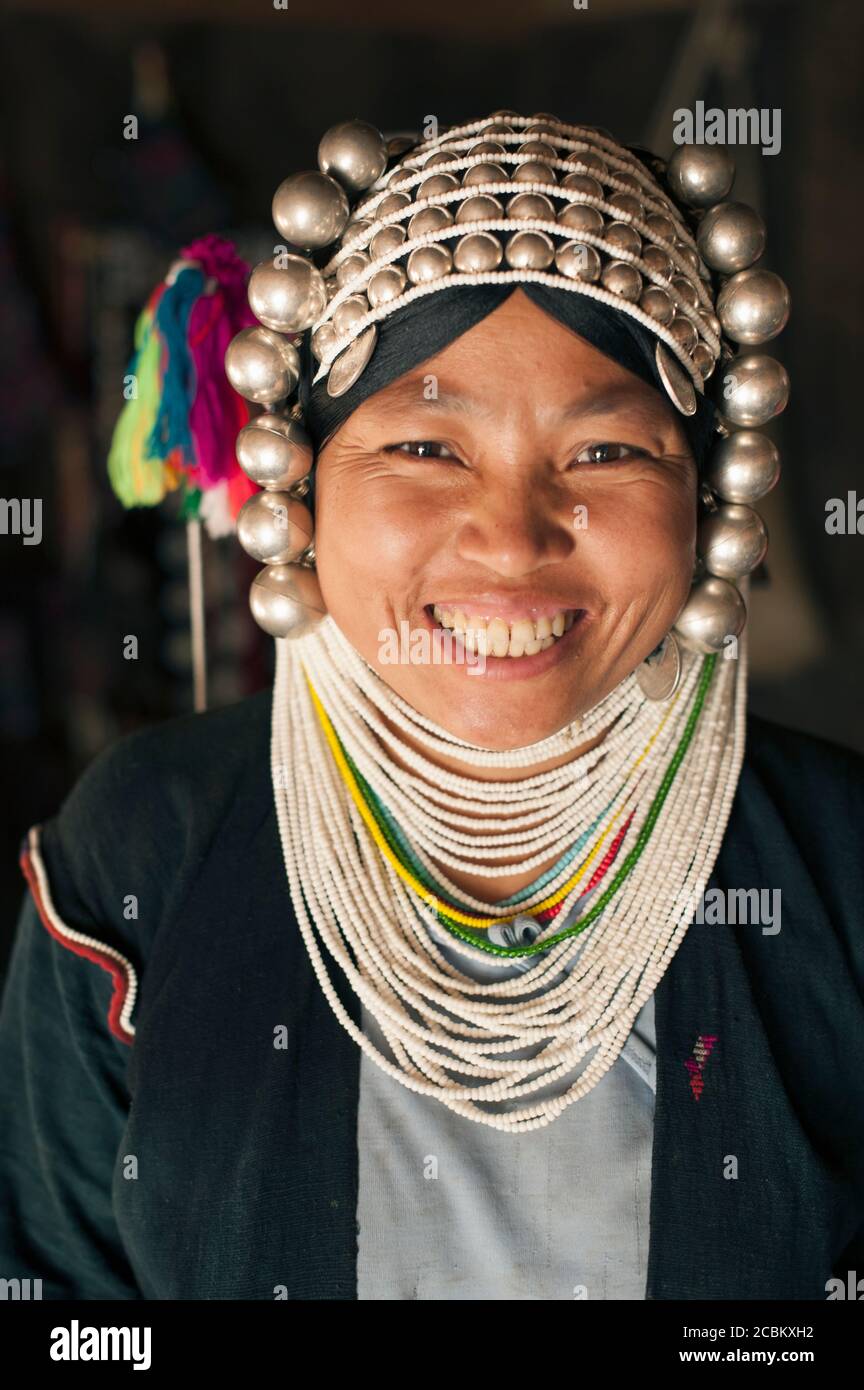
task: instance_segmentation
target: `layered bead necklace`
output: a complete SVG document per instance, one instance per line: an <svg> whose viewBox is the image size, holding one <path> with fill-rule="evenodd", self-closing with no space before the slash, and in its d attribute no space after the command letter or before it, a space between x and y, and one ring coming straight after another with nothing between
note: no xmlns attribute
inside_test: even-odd
<svg viewBox="0 0 864 1390"><path fill-rule="evenodd" d="M328 616L314 632L297 640L277 639L271 754L277 816L292 902L316 978L341 1025L376 1064L410 1090L436 1098L459 1115L503 1131L519 1132L544 1126L596 1085L620 1053L637 1014L655 989L682 939L717 858L743 759L746 695L746 642L739 642L737 661L683 652L683 679L666 703L649 702L632 674L581 719L553 736L521 749L498 753L468 745L417 713L367 665ZM448 869L496 879L546 864L555 860L527 889L493 906L455 886ZM528 769L599 738L598 746L548 771L508 782L447 772L415 746L485 769ZM387 1041L387 1054L358 1028L341 1001L328 972L336 965ZM443 931L455 958L482 958L500 967L501 978L478 982L447 959L435 941Z"/></svg>

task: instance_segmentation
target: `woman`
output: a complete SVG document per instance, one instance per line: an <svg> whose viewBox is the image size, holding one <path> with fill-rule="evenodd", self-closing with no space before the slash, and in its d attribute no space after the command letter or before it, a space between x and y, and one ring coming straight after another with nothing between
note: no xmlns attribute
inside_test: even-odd
<svg viewBox="0 0 864 1390"><path fill-rule="evenodd" d="M54 820L31 831L23 861L29 885L0 1023L4 1110L2 1270L61 1298L818 1299L864 1255L861 867L862 763L848 753L746 716L746 576L764 556L765 530L749 505L777 481L777 453L758 429L786 404L785 373L756 346L780 332L789 309L782 281L752 266L765 245L760 219L728 198L733 168L720 150L682 150L667 168L593 129L499 111L413 145L352 121L326 133L317 172L293 176L276 191L274 220L289 245L251 275L249 299L263 326L239 334L225 362L235 388L266 408L240 435L237 458L262 490L244 506L238 537L265 565L250 596L255 617L278 641L274 691L127 738L97 760ZM729 906L768 900L772 909L742 921ZM711 374L721 383L722 418L704 390Z"/></svg>

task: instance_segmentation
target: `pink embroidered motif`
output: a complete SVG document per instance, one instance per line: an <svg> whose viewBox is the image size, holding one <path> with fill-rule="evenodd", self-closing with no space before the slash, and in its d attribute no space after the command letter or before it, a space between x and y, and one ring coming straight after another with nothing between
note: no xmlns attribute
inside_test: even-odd
<svg viewBox="0 0 864 1390"><path fill-rule="evenodd" d="M690 1086L694 1099L698 1101L704 1088L703 1072L704 1068L717 1040L717 1035L699 1035L693 1049L693 1055L691 1059L687 1059L684 1064L690 1074Z"/></svg>

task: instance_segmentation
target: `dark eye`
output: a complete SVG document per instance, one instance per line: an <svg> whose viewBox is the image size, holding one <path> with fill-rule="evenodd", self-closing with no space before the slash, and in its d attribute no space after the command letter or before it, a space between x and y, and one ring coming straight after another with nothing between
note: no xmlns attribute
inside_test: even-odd
<svg viewBox="0 0 864 1390"><path fill-rule="evenodd" d="M431 458L456 457L439 441L420 440L422 441L410 441L385 447L384 452L391 453L399 452L408 453L413 457L422 458ZM434 450L442 450L444 453L435 453Z"/></svg>
<svg viewBox="0 0 864 1390"><path fill-rule="evenodd" d="M602 442L586 446L577 457L575 462L584 462L601 465L623 461L624 457L647 457L646 451L635 447L617 443Z"/></svg>

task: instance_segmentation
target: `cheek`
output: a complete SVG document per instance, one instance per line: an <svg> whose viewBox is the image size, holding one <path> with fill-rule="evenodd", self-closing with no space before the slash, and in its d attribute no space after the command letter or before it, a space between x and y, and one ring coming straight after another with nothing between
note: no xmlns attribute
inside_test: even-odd
<svg viewBox="0 0 864 1390"><path fill-rule="evenodd" d="M612 493L597 499L589 514L586 536L595 564L601 568L605 583L624 597L645 589L647 595L662 590L686 596L690 584L695 556L696 518L695 488L681 485L673 487L636 484L627 490L626 507L621 496Z"/></svg>
<svg viewBox="0 0 864 1390"><path fill-rule="evenodd" d="M340 477L321 477L316 488L315 528L317 567L325 599L334 614L340 601L381 603L388 595L397 597L410 586L412 575L421 568L428 553L435 548L436 525L428 507L420 504L407 487L392 479L362 479L347 473Z"/></svg>

